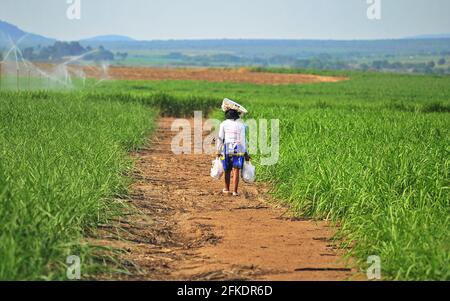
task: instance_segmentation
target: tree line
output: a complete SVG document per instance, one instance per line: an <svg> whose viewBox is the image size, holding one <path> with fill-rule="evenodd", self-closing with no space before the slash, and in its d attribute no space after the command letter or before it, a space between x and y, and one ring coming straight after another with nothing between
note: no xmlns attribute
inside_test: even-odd
<svg viewBox="0 0 450 301"><path fill-rule="evenodd" d="M129 54L125 52L123 53L119 52L115 54L101 46L95 49L89 46L84 47L78 42L66 42L57 41L53 45L45 47L38 46L37 48L29 47L23 49L22 54L26 60L35 61L53 61L60 60L67 57L71 57L82 56L82 60L93 61L111 61L116 59L116 55L119 60L125 60Z"/></svg>

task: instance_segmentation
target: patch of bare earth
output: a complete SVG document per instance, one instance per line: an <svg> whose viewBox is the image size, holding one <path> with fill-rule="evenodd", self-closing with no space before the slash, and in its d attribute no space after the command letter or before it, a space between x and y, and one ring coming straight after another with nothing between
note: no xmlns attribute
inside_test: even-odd
<svg viewBox="0 0 450 301"><path fill-rule="evenodd" d="M138 211L134 214L125 216L114 225L99 229L98 237L91 240L94 244L124 249L119 259L129 267L130 273L109 275L100 278L122 280L346 280L357 272L349 268L331 240L333 229L325 222L291 218L287 209L269 201L267 190L263 184L255 185L241 184L241 197L222 196L222 182L208 177L212 158L208 155L174 155L169 148L174 134L170 129L173 119L165 118L159 120L159 128L151 140L150 147L133 154L136 165L130 202Z"/></svg>
<svg viewBox="0 0 450 301"><path fill-rule="evenodd" d="M248 68L234 69L193 68L164 68L130 67L121 67L113 66L108 69L108 74L112 79L125 80L148 80L152 81L171 80L194 80L199 81L222 82L250 83L257 84L270 84L272 85L287 84L318 83L325 82L338 82L348 79L344 77L323 76L304 74L283 74L263 72L252 72ZM92 77L96 77L101 76L91 69L86 69L87 74Z"/></svg>
<svg viewBox="0 0 450 301"><path fill-rule="evenodd" d="M83 70L87 77L100 79L131 80L163 81L168 80L180 80L199 81L222 82L246 83L272 85L295 84L320 83L328 82L333 83L347 80L347 77L337 76L326 76L307 74L288 74L264 72L253 72L247 68L234 69L208 68L164 68L142 67L131 67L111 66L106 69L89 66L83 66ZM57 65L46 63L37 63L38 67L51 73ZM79 67L68 65L69 74L77 76Z"/></svg>

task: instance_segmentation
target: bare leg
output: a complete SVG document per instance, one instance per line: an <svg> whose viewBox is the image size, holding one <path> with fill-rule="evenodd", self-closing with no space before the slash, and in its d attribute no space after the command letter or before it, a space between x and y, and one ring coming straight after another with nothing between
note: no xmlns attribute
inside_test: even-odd
<svg viewBox="0 0 450 301"><path fill-rule="evenodd" d="M224 176L225 182L225 191L230 191L231 175L231 171L225 171L225 178Z"/></svg>
<svg viewBox="0 0 450 301"><path fill-rule="evenodd" d="M233 170L234 186L234 191L232 192L238 193L239 177L240 169L234 168Z"/></svg>

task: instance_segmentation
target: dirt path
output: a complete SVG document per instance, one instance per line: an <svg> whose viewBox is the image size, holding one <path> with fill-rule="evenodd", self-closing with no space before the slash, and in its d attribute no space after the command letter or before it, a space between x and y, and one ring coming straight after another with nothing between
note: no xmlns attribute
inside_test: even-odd
<svg viewBox="0 0 450 301"><path fill-rule="evenodd" d="M332 229L326 223L290 218L286 209L268 202L269 196L261 185L242 185L240 197L224 197L221 193L222 183L209 177L211 155L174 155L170 150L170 143L174 133L169 130L173 119L164 118L159 121L159 128L152 139L151 148L142 150L132 156L136 159L135 183L132 188L131 203L139 209L138 213L128 216L116 225L124 229L106 227L101 232L101 238L97 243L127 250L120 258L129 265L132 275L113 275L117 279L152 280L346 280L356 272L348 269L330 240Z"/></svg>

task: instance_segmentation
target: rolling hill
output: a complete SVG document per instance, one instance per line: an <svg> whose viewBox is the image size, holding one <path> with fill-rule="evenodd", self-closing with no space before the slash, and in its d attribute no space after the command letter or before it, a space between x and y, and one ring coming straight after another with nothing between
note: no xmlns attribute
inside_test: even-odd
<svg viewBox="0 0 450 301"><path fill-rule="evenodd" d="M46 46L52 44L57 40L49 38L37 34L26 32L14 25L4 21L0 20L0 47L7 47L11 45L11 40L16 43L19 42L22 47L27 46L32 46L37 45Z"/></svg>
<svg viewBox="0 0 450 301"><path fill-rule="evenodd" d="M103 36L98 36L86 39L80 40L81 43L104 42L132 42L136 41L136 40L127 36L117 35L101 35Z"/></svg>

